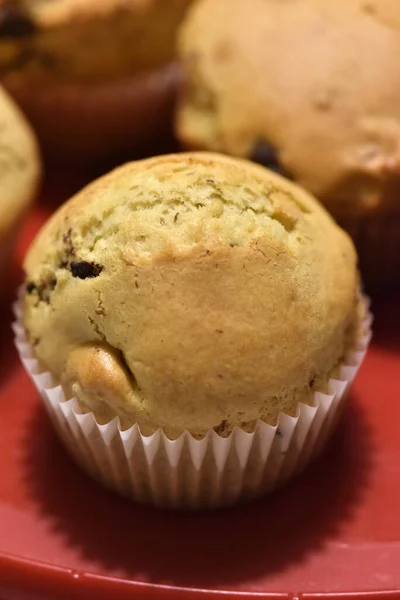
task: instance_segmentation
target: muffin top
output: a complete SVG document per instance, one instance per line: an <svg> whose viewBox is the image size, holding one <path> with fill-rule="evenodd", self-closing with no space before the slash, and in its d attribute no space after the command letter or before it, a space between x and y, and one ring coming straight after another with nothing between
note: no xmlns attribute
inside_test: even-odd
<svg viewBox="0 0 400 600"><path fill-rule="evenodd" d="M258 417L274 424L280 411L295 412L299 401L307 401L315 381L323 381L343 356L348 330L354 322L358 290L355 253L351 241L312 197L290 182L264 168L247 161L206 153L191 153L157 157L124 165L88 186L58 210L38 235L25 259L26 291L24 298L25 327L38 359L85 409L92 409L101 423L119 414L124 428L138 421L145 433L160 426L173 438L186 429L199 436L213 426L219 432L228 431L235 425L251 428Z"/></svg>
<svg viewBox="0 0 400 600"><path fill-rule="evenodd" d="M400 3L395 0L288 0L201 0L190 11L181 31L179 50L185 68L187 83L182 96L177 125L179 136L191 148L216 150L257 159L262 154L270 161L272 152L283 170L320 199L338 216L365 214L378 210L399 211L400 169L400 80L397 63L400 58Z"/></svg>
<svg viewBox="0 0 400 600"><path fill-rule="evenodd" d="M20 111L4 90L0 86L0 198L0 239L9 229L14 226L21 214L30 203L36 193L41 170L37 144L33 132Z"/></svg>
<svg viewBox="0 0 400 600"><path fill-rule="evenodd" d="M20 74L27 75L40 81L51 79L89 83L118 78L149 71L169 62L174 57L176 28L191 0L0 0L0 76Z"/></svg>

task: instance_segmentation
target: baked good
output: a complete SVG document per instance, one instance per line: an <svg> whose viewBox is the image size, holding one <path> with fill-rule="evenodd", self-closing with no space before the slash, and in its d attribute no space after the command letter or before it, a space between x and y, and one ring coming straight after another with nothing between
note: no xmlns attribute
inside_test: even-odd
<svg viewBox="0 0 400 600"><path fill-rule="evenodd" d="M9 257L13 242L19 226L21 219L33 200L36 193L40 177L41 168L37 145L33 132L23 115L5 91L0 86L0 185L1 195L0 210L0 272L2 273L7 270Z"/></svg>
<svg viewBox="0 0 400 600"><path fill-rule="evenodd" d="M181 31L179 48L186 79L177 116L177 133L187 147L214 150L247 157L276 166L318 197L329 210L354 236L360 252L362 269L367 280L375 283L399 280L400 257L396 249L400 231L400 158L400 82L397 74L396 57L400 55L400 6L398 2L366 0L298 0L287 2L272 0L201 0L190 11Z"/></svg>
<svg viewBox="0 0 400 600"><path fill-rule="evenodd" d="M316 386L326 381L344 354L347 337L357 318L358 284L355 252L350 240L312 198L288 182L258 166L225 157L200 153L164 156L125 165L85 188L52 217L29 251L25 263L27 281L24 314L26 328L38 359L63 385L68 397L74 396L104 424L118 414L125 429L137 422L149 434L161 426L170 438L178 437L185 429L200 437L211 428L228 433L237 425L251 431L258 418L275 425L280 411L294 415L299 402L307 402Z"/></svg>
<svg viewBox="0 0 400 600"><path fill-rule="evenodd" d="M37 130L42 145L48 156L78 161L97 161L113 158L122 153L133 152L162 139L170 129L172 107L179 78L179 71L174 61L175 31L191 0L99 0L93 3L82 0L55 0L48 2L37 0L0 0L0 79L20 104Z"/></svg>
<svg viewBox="0 0 400 600"><path fill-rule="evenodd" d="M211 507L227 505L272 489L303 469L322 450L340 414L346 392L365 354L370 334L360 296L355 251L349 238L311 196L280 176L250 162L210 153L190 153L157 157L124 165L88 186L58 210L36 238L25 260L26 286L15 330L18 350L66 447L87 472L108 486L139 501L175 507Z"/></svg>

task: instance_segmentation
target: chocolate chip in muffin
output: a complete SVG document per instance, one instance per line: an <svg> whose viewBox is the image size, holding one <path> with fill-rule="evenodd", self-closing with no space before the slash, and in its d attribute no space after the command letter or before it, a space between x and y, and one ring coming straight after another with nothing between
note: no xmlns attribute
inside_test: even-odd
<svg viewBox="0 0 400 600"><path fill-rule="evenodd" d="M42 281L37 284L32 281L28 281L26 285L26 291L28 295L36 294L37 296L36 307L40 301L49 304L50 300L51 293L55 288L57 284L57 279L55 275L51 275Z"/></svg>
<svg viewBox="0 0 400 600"><path fill-rule="evenodd" d="M73 276L81 279L94 278L98 276L104 268L97 263L85 261L78 261L80 262L72 261L71 264L71 272Z"/></svg>
<svg viewBox="0 0 400 600"><path fill-rule="evenodd" d="M220 424L214 427L214 431L218 434L220 435L224 434L226 430L228 425L228 421L226 420L222 420Z"/></svg>
<svg viewBox="0 0 400 600"><path fill-rule="evenodd" d="M315 383L317 378L316 375L312 377L309 381L309 387L312 388Z"/></svg>
<svg viewBox="0 0 400 600"><path fill-rule="evenodd" d="M33 282L28 282L26 285L26 290L28 294L32 294L37 288L36 284Z"/></svg>
<svg viewBox="0 0 400 600"><path fill-rule="evenodd" d="M72 238L73 232L72 228L69 228L66 233L63 234L63 242L65 246L65 252L67 256L75 256L76 252L76 251L73 244Z"/></svg>
<svg viewBox="0 0 400 600"><path fill-rule="evenodd" d="M284 174L284 170L280 164L278 156L276 151L271 145L264 141L259 140L255 145L249 157L252 161L262 165L274 171L279 173Z"/></svg>
<svg viewBox="0 0 400 600"><path fill-rule="evenodd" d="M36 30L36 26L30 17L19 3L19 2L9 0L0 5L0 37L9 38L17 38L31 36Z"/></svg>

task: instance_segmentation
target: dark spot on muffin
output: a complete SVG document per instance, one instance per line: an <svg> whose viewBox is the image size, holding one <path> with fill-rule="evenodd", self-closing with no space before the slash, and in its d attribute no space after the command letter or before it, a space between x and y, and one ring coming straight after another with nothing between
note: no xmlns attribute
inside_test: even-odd
<svg viewBox="0 0 400 600"><path fill-rule="evenodd" d="M69 228L66 233L64 233L62 237L64 244L69 245L71 244L72 228Z"/></svg>
<svg viewBox="0 0 400 600"><path fill-rule="evenodd" d="M72 232L73 234L72 228L69 228L67 232L63 235L63 241L65 245L66 246L65 251L68 256L74 256L76 253L76 251L73 244L72 237Z"/></svg>
<svg viewBox="0 0 400 600"><path fill-rule="evenodd" d="M215 184L215 180L211 178L207 178L206 181L206 183L210 185L214 185Z"/></svg>
<svg viewBox="0 0 400 600"><path fill-rule="evenodd" d="M312 387L313 387L314 384L316 380L316 376L313 376L309 381L309 386Z"/></svg>
<svg viewBox="0 0 400 600"><path fill-rule="evenodd" d="M179 215L179 212L177 212L174 217L174 223L177 223Z"/></svg>
<svg viewBox="0 0 400 600"><path fill-rule="evenodd" d="M255 145L249 157L252 161L264 166L280 174L284 174L284 170L280 164L277 152L273 146L264 141L259 140Z"/></svg>
<svg viewBox="0 0 400 600"><path fill-rule="evenodd" d="M17 38L30 36L35 33L36 27L29 15L25 12L22 6L12 1L6 1L0 8L0 37L7 38Z"/></svg>
<svg viewBox="0 0 400 600"><path fill-rule="evenodd" d="M137 289L139 289L139 284L137 280L138 279L135 279L134 284Z"/></svg>
<svg viewBox="0 0 400 600"><path fill-rule="evenodd" d="M40 342L40 338L38 337L34 339L32 343L33 343L33 346L37 346Z"/></svg>
<svg viewBox="0 0 400 600"><path fill-rule="evenodd" d="M59 263L59 268L68 269L70 266L71 259L76 256L76 250L73 244L72 236L74 231L70 228L63 234L62 239L64 246L63 255Z"/></svg>
<svg viewBox="0 0 400 600"><path fill-rule="evenodd" d="M39 293L39 297L41 301L48 303L50 302L50 295L51 293L55 288L57 284L57 280L55 276L53 276L44 282L38 287Z"/></svg>
<svg viewBox="0 0 400 600"><path fill-rule="evenodd" d="M26 290L28 294L37 294L37 299L36 306L40 302L44 302L49 304L51 292L54 290L57 284L57 278L53 275L37 284L33 282L28 282L26 285Z"/></svg>
<svg viewBox="0 0 400 600"><path fill-rule="evenodd" d="M71 270L72 276L81 279L94 278L98 276L102 271L104 267L94 262L82 261L77 262L73 261L71 264Z"/></svg>
<svg viewBox="0 0 400 600"><path fill-rule="evenodd" d="M223 330L219 329L214 330L217 332L215 333L222 334L223 332Z"/></svg>
<svg viewBox="0 0 400 600"><path fill-rule="evenodd" d="M213 428L216 433L220 435L224 433L225 433L226 430L228 425L228 421L226 420L222 420L220 424Z"/></svg>
<svg viewBox="0 0 400 600"><path fill-rule="evenodd" d="M26 285L26 290L28 294L32 294L37 288L36 284L33 282L28 282Z"/></svg>
<svg viewBox="0 0 400 600"><path fill-rule="evenodd" d="M166 225L165 220L162 216L160 219L160 223L163 227L164 226Z"/></svg>

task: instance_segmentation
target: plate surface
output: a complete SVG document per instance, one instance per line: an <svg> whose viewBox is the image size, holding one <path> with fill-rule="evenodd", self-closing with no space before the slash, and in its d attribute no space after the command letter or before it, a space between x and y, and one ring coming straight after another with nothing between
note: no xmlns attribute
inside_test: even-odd
<svg viewBox="0 0 400 600"><path fill-rule="evenodd" d="M375 301L373 308L376 316L374 342L355 384L344 419L324 456L303 475L279 491L259 501L230 510L196 515L170 513L136 505L105 490L85 476L72 462L55 437L35 391L18 362L9 328L11 317L9 307L12 291L4 301L0 341L0 600L121 599L136 597L154 599L189 599L215 597L226 591L225 597L253 598L257 596L308 597L321 594L344 598L368 594L368 598L400 597L400 330L399 293ZM30 239L52 207L52 202L44 202L31 213L22 232L16 253L14 283L6 286L15 291L21 258ZM56 201L68 195L70 190L58 195L49 188L45 198Z"/></svg>

